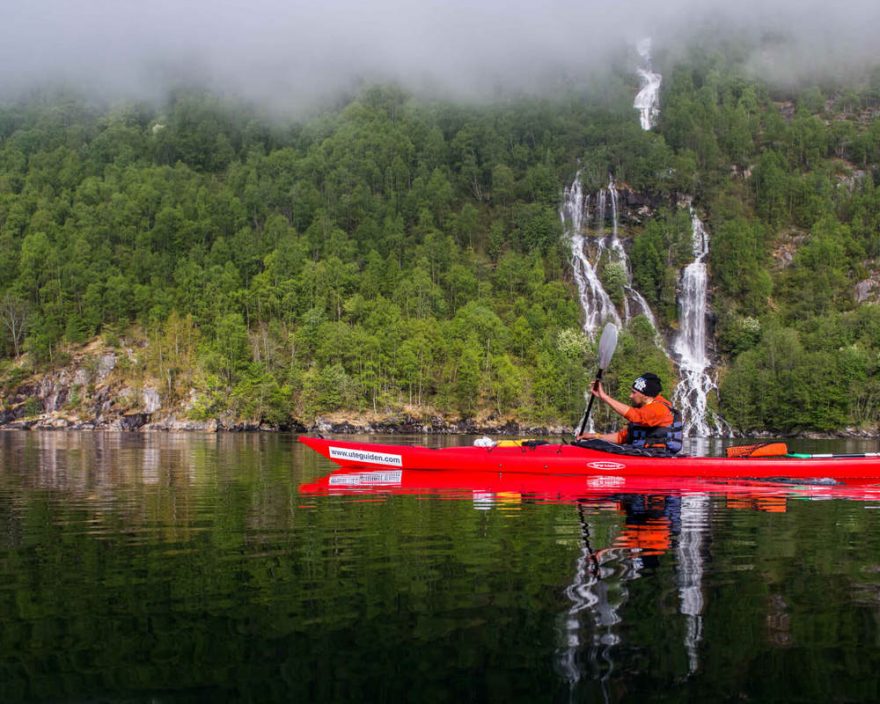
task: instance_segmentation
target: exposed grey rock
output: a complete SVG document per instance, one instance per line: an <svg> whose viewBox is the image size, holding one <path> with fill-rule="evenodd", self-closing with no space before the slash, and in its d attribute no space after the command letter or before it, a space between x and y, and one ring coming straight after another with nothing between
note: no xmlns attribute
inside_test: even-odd
<svg viewBox="0 0 880 704"><path fill-rule="evenodd" d="M115 353L111 352L103 355L99 358L97 373L98 380L103 380L112 372L116 365L117 359Z"/></svg>
<svg viewBox="0 0 880 704"><path fill-rule="evenodd" d="M244 421L225 426L225 430L232 432L249 432L258 431L262 429L260 422L250 421Z"/></svg>
<svg viewBox="0 0 880 704"><path fill-rule="evenodd" d="M315 422L312 427L312 430L319 433L328 433L333 432L333 428L332 424L320 418L316 418Z"/></svg>
<svg viewBox="0 0 880 704"><path fill-rule="evenodd" d="M31 430L67 430L72 424L70 420L66 418L53 416L42 416L34 421L31 426Z"/></svg>
<svg viewBox="0 0 880 704"><path fill-rule="evenodd" d="M57 408L57 402L56 379L51 375L43 378L40 383L39 387L38 396L41 401L43 409L47 412L54 412Z"/></svg>
<svg viewBox="0 0 880 704"><path fill-rule="evenodd" d="M214 433L219 431L219 425L217 419L212 419L205 421L179 420L173 416L148 423L139 429L143 432L207 432Z"/></svg>
<svg viewBox="0 0 880 704"><path fill-rule="evenodd" d="M161 409L161 402L159 394L156 389L149 387L145 387L142 392L143 409L145 413L152 414Z"/></svg>
<svg viewBox="0 0 880 704"><path fill-rule="evenodd" d="M363 426L359 426L346 422L342 422L344 423L332 424L328 432L335 434L354 434L366 432L366 428Z"/></svg>
<svg viewBox="0 0 880 704"><path fill-rule="evenodd" d="M76 422L72 423L69 427L70 430L80 430L84 431L95 430L96 426L94 422L90 421L86 421L84 422Z"/></svg>
<svg viewBox="0 0 880 704"><path fill-rule="evenodd" d="M858 282L855 287L855 299L860 304L868 302L875 302L880 300L880 282L875 278L871 278Z"/></svg>
<svg viewBox="0 0 880 704"><path fill-rule="evenodd" d="M43 407L45 412L51 413L60 410L67 402L69 394L69 388L64 386L56 385L51 394L43 399Z"/></svg>

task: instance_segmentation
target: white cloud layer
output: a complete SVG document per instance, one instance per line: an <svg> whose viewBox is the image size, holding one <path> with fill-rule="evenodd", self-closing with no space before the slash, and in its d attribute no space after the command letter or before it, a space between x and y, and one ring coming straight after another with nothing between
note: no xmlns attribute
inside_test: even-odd
<svg viewBox="0 0 880 704"><path fill-rule="evenodd" d="M844 70L879 61L880 1L856 0L838 8L824 0L744 0L734 3L717 0L638 0L604 1L432 0L248 0L0 0L0 95L48 82L68 81L80 88L105 95L150 96L181 80L198 79L219 90L293 106L325 98L359 80L396 80L411 88L464 97L491 96L505 90L538 92L557 76L578 77L597 71L643 36L653 36L656 52L671 52L708 27L762 34L780 32L787 38L784 45L766 48L754 58L759 68L779 80L817 71Z"/></svg>

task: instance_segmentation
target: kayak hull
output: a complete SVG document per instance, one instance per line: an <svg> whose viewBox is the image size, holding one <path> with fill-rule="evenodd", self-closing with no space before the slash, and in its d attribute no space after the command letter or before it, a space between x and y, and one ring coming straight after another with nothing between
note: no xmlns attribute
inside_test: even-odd
<svg viewBox="0 0 880 704"><path fill-rule="evenodd" d="M346 441L300 436L298 440L342 468L355 468L520 473L555 475L646 477L650 476L743 479L785 478L806 480L865 481L873 479L880 480L880 457L772 458L680 457L647 457L615 454L566 444L548 444L531 447L484 447L466 446L435 449L417 445L399 445Z"/></svg>

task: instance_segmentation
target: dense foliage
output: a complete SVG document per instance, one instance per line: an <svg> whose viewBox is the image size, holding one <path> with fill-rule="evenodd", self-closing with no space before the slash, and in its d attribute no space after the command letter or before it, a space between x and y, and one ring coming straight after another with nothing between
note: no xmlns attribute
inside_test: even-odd
<svg viewBox="0 0 880 704"><path fill-rule="evenodd" d="M9 360L26 351L32 364L56 362L66 346L102 334L107 341L148 339L135 373L154 379L172 401L199 391L192 415L205 417L224 411L275 422L341 409L510 414L526 419L572 422L581 409L585 372L595 360L583 334L558 211L562 187L579 167L587 187L601 186L609 174L668 206L642 229L630 232L634 279L670 330L676 326L675 285L687 253L687 220L675 206L677 194L692 195L712 234L711 265L718 349L730 367L722 383L723 412L736 427L790 430L877 422L878 315L873 304L855 305L853 282L868 278L880 253L880 107L880 73L858 85L780 96L744 74L734 61L697 52L666 72L661 122L656 132L642 132L631 103L634 78L611 78L603 100L580 96L471 107L420 102L393 87L369 88L339 109L305 122L282 124L251 108L193 92L175 93L161 109L143 104L101 109L73 99L38 100L0 107L0 285L3 353ZM648 365L671 378L671 365L640 322L625 334L615 371L624 378ZM788 368L780 370L775 355L782 349Z"/></svg>

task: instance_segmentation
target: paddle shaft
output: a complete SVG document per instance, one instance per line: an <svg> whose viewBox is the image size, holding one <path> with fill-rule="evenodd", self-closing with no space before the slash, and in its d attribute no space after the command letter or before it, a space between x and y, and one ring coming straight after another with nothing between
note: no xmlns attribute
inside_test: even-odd
<svg viewBox="0 0 880 704"><path fill-rule="evenodd" d="M592 385L591 385L589 401L584 414L579 424L575 434L576 438L583 433L587 423L595 397L592 393ZM595 380L596 382L601 381L604 370L600 368L597 373Z"/></svg>
<svg viewBox="0 0 880 704"><path fill-rule="evenodd" d="M602 377L603 371L609 365L617 344L617 327L612 323L607 323L600 338L598 346L598 372L594 383L600 381ZM589 401L584 414L576 429L575 437L580 436L584 431L590 414L594 399L591 385Z"/></svg>

